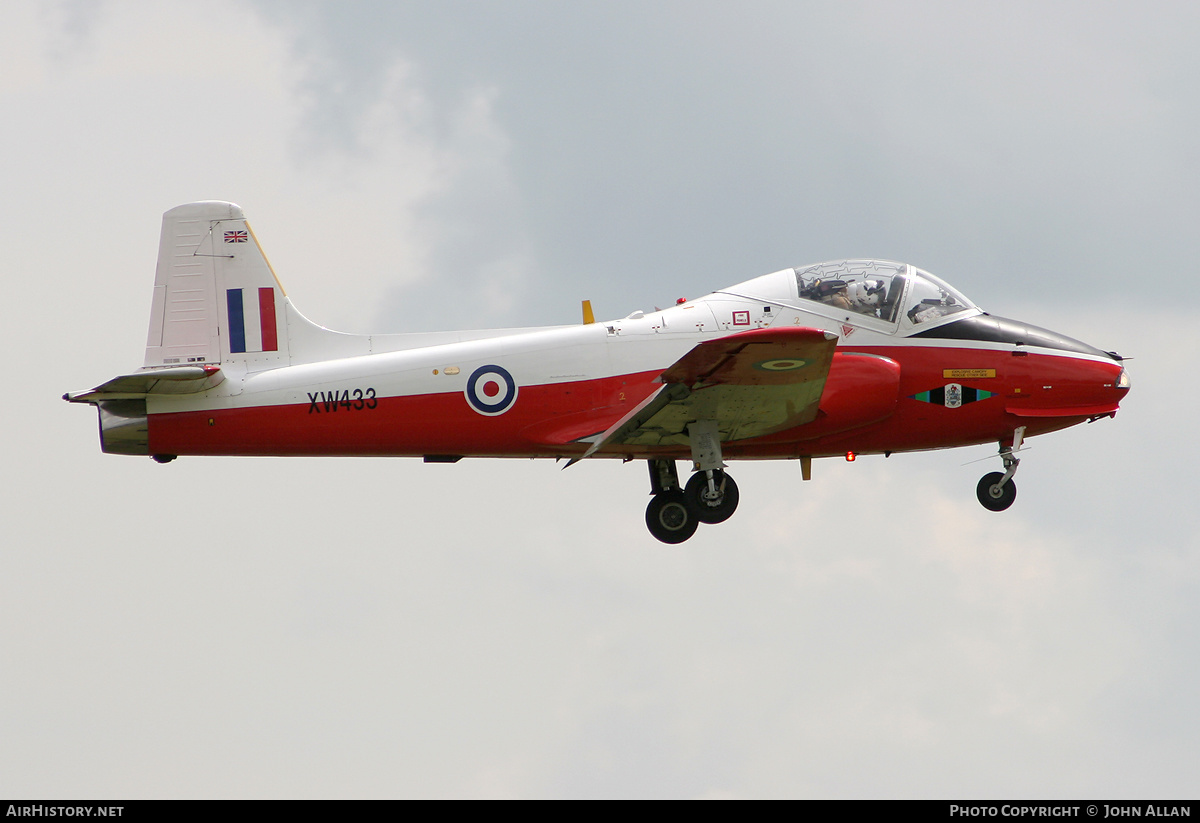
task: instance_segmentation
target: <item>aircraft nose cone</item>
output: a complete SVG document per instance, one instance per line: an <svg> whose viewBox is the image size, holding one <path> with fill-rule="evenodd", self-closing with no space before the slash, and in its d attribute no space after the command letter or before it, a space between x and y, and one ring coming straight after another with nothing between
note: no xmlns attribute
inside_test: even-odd
<svg viewBox="0 0 1200 823"><path fill-rule="evenodd" d="M1009 370L1013 381L1008 407L1015 415L1076 418L1113 414L1131 385L1120 356L1050 330L1019 321L988 314L980 314L919 332L913 337L977 341L1012 346L1014 358Z"/></svg>
<svg viewBox="0 0 1200 823"><path fill-rule="evenodd" d="M1126 369L1122 367L1117 383L1116 388L1123 390L1127 393L1131 386L1131 379Z"/></svg>
<svg viewBox="0 0 1200 823"><path fill-rule="evenodd" d="M1119 362L1080 357L1044 356L1030 356L1028 362L1028 389L1023 398L1011 404L1028 412L1038 410L1039 416L1060 417L1096 417L1114 414L1130 388L1129 375Z"/></svg>
<svg viewBox="0 0 1200 823"><path fill-rule="evenodd" d="M1118 404L1126 396L1131 387L1131 379L1127 370L1121 366L1113 381L1111 390L1116 392Z"/></svg>
<svg viewBox="0 0 1200 823"><path fill-rule="evenodd" d="M1121 367L1113 385L1113 388L1117 395L1117 403L1119 404L1128 393L1131 387L1131 379L1127 370L1123 367Z"/></svg>

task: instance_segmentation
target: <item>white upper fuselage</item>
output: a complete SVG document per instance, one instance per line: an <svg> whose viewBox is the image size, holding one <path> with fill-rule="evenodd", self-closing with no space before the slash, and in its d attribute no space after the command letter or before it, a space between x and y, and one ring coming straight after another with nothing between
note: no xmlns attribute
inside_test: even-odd
<svg viewBox="0 0 1200 823"><path fill-rule="evenodd" d="M669 308L586 325L382 335L350 335L315 327L301 317L288 298L285 311L291 342L291 364L222 364L225 381L205 394L148 397L149 413L305 403L311 393L338 389L348 384L370 383L379 396L424 395L462 390L472 367L488 362L506 367L521 387L600 379L664 369L701 341L757 328L801 326L832 332L842 338L841 344L855 350L915 344L904 337L910 331L861 313L838 311L835 307L797 298L795 269L784 269ZM972 306L952 316L956 320L980 312ZM946 341L928 340L917 345L944 346ZM887 265L914 272L902 264Z"/></svg>

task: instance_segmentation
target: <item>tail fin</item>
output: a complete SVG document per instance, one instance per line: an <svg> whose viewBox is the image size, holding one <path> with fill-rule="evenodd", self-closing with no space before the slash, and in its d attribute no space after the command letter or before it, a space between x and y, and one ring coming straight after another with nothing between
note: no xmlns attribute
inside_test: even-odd
<svg viewBox="0 0 1200 823"><path fill-rule="evenodd" d="M290 303L238 205L226 202L206 201L180 206L164 213L144 366L137 373L118 376L91 390L64 394L64 401L93 404L99 408L102 450L111 453L149 455L147 400L151 395L162 396L203 392L224 382L227 364L253 372L303 362L371 353L371 336L340 334L307 321ZM166 454L154 456L162 462L172 458Z"/></svg>
<svg viewBox="0 0 1200 823"><path fill-rule="evenodd" d="M176 207L164 213L144 368L244 362L252 371L289 363L284 293L239 205L217 201L204 201Z"/></svg>

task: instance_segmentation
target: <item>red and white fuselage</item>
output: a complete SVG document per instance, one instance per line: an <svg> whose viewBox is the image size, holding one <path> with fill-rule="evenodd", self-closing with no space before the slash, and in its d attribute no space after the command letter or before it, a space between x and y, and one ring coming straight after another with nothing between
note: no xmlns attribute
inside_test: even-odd
<svg viewBox="0 0 1200 823"><path fill-rule="evenodd" d="M239 207L208 201L174 208L164 218L145 366L91 390L66 397L100 407L103 448L109 452L157 455L352 455L457 457L605 457L667 459L695 456L687 425L712 419L724 459L806 458L857 453L899 452L1011 441L1016 430L1031 436L1115 413L1130 384L1118 356L1042 329L985 314L940 279L902 263L852 259L779 271L664 310L573 326L421 334L347 335L319 327L300 315L279 284Z"/></svg>

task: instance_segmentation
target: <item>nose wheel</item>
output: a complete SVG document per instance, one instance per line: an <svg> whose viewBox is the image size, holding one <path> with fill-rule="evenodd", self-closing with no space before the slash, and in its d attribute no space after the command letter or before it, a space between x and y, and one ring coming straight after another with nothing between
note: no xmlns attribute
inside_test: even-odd
<svg viewBox="0 0 1200 823"><path fill-rule="evenodd" d="M997 512L1005 510L1011 506L1015 500L1017 492L1015 482L1009 479L1005 483L1005 474L1000 472L994 472L986 475L982 478L977 486L977 496L979 501L986 509Z"/></svg>
<svg viewBox="0 0 1200 823"><path fill-rule="evenodd" d="M1000 451L1005 471L988 473L977 484L977 499L987 510L997 512L1007 510L1015 501L1017 492L1015 483L1012 479L1021 461L1014 454L1021 449L1025 427L1019 427L1014 432L1012 444L1007 446L1002 441Z"/></svg>

